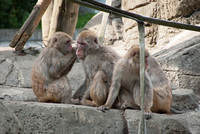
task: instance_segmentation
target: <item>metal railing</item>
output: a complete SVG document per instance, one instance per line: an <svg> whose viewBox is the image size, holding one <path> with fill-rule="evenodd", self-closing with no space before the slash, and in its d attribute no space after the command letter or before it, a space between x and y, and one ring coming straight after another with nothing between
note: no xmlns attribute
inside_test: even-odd
<svg viewBox="0 0 200 134"><path fill-rule="evenodd" d="M200 32L200 27L192 25L180 23L169 21L153 18L143 16L133 13L122 10L118 8L116 8L100 3L93 0L69 0L69 1L85 6L96 9L102 11L110 13L135 20L138 24L139 37L140 49L140 88L141 106L141 114L138 132L138 134L146 134L146 123L144 115L144 110L143 106L144 100L144 88L145 88L144 84L144 80L145 66L144 68L145 62L144 58L145 52L145 39L144 41L145 35L145 27L144 22L147 22L156 24L170 27L183 29L187 30L198 31Z"/></svg>

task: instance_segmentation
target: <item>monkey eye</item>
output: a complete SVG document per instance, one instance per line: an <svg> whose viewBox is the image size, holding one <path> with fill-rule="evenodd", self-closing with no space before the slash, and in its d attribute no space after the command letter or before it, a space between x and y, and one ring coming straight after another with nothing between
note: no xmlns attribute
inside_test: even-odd
<svg viewBox="0 0 200 134"><path fill-rule="evenodd" d="M70 42L70 40L68 40L67 39L66 44L69 44Z"/></svg>
<svg viewBox="0 0 200 134"><path fill-rule="evenodd" d="M86 43L82 42L78 42L78 44L82 45L86 45Z"/></svg>

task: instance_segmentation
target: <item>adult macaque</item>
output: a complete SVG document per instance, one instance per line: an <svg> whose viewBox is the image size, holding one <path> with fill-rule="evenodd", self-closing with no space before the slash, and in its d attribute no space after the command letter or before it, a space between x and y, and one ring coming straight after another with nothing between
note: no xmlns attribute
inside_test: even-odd
<svg viewBox="0 0 200 134"><path fill-rule="evenodd" d="M72 97L72 91L71 86L67 77L68 72L70 71L76 59L75 50L71 45L72 41L72 39L68 34L61 32L56 32L50 40L50 41L47 45L47 47L43 49L38 57L35 62L32 68L31 81L33 90L37 97L39 102L45 102L66 103L72 103L76 104L80 101L78 100L73 100Z"/></svg>
<svg viewBox="0 0 200 134"><path fill-rule="evenodd" d="M140 106L140 64L139 47L137 46L132 46L127 53L125 57L120 59L116 64L113 74L112 80L112 84L110 88L108 99L104 105L99 108L102 109L108 109L112 107L117 97L121 96L127 96L120 92L123 90L127 90L126 91L133 95L133 100L127 99L128 102L129 100L129 107L132 108L135 104L139 106ZM170 109L172 100L171 88L169 82L165 76L163 72L159 67L158 64L154 58L150 56L147 50L145 50L145 82L144 103L144 107L145 115L146 119L152 118L151 117L152 110L154 112L165 112L170 113Z"/></svg>
<svg viewBox="0 0 200 134"><path fill-rule="evenodd" d="M83 30L78 36L77 39L77 49L76 53L77 57L81 60L85 73L86 77L86 79L83 83L75 93L73 98L78 98L82 99L81 102L84 105L94 106L98 106L102 105L106 102L109 90L111 78L112 78L112 73L116 62L119 58L119 56L111 49L107 47L100 45L98 39L97 35L91 31L87 30Z"/></svg>

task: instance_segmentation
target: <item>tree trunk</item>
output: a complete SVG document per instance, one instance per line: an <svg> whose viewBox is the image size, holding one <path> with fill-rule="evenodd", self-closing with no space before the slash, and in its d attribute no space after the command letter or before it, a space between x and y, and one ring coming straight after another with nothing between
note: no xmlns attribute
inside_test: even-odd
<svg viewBox="0 0 200 134"><path fill-rule="evenodd" d="M49 40L56 31L61 31L66 33L73 37L75 30L78 17L79 5L77 4L75 4L66 0L55 0L57 1L53 0L50 6L54 8L50 8L51 12L47 10L48 13L45 13L44 18L43 20L42 18L42 23L44 23L43 28L42 26L43 39L44 41ZM53 15L52 13L53 11ZM48 30L49 29L51 30Z"/></svg>
<svg viewBox="0 0 200 134"><path fill-rule="evenodd" d="M61 8L63 0L56 0L55 2L54 0L53 7L53 13L51 17L49 15L49 18L51 18L50 30L48 38L48 41L56 31L57 29L58 23L59 19L58 21L59 13L61 12L62 8Z"/></svg>
<svg viewBox="0 0 200 134"><path fill-rule="evenodd" d="M64 0L64 1L62 5L62 11L59 17L60 25L58 26L60 26L58 30L60 30L67 33L71 36L73 37L75 30L77 22L79 9L79 5L77 4L75 4L66 0Z"/></svg>
<svg viewBox="0 0 200 134"><path fill-rule="evenodd" d="M38 0L38 1L34 7L31 13L28 18L20 29L15 35L11 41L10 46L11 47L15 48L16 51L21 51L23 48L25 44L34 31L38 25L42 16L49 5L51 1L52 0Z"/></svg>
<svg viewBox="0 0 200 134"><path fill-rule="evenodd" d="M52 0L52 1L48 7L46 11L42 17L42 30L43 44L47 44L48 40L49 33L50 29L51 21L51 17L49 16L51 16L53 12L53 8L54 0Z"/></svg>

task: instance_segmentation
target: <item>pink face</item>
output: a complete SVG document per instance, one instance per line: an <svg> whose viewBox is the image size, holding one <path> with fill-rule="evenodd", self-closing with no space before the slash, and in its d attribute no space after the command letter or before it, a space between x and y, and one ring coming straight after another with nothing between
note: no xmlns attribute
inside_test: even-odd
<svg viewBox="0 0 200 134"><path fill-rule="evenodd" d="M72 51L73 47L72 48L71 41L69 39L67 42L67 47L69 51Z"/></svg>
<svg viewBox="0 0 200 134"><path fill-rule="evenodd" d="M79 42L78 40L77 45L77 47L76 54L79 59L83 59L84 57L84 48L86 47L87 43L83 42Z"/></svg>

